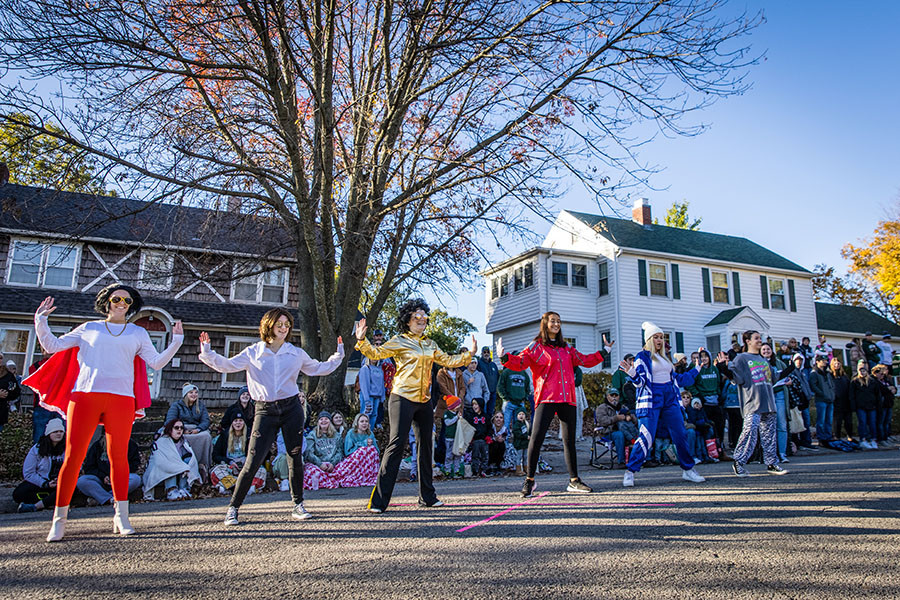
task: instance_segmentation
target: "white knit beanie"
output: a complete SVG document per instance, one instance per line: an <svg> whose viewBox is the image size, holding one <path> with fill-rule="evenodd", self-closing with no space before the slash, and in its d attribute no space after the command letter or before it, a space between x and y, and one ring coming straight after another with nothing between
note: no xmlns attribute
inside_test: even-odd
<svg viewBox="0 0 900 600"><path fill-rule="evenodd" d="M190 391L195 390L199 392L199 388L195 385L191 383L185 383L182 388L182 396L185 397Z"/></svg>
<svg viewBox="0 0 900 600"><path fill-rule="evenodd" d="M645 340L649 340L652 336L658 333L663 334L663 330L653 323L648 321L642 323L642 328L644 332Z"/></svg>

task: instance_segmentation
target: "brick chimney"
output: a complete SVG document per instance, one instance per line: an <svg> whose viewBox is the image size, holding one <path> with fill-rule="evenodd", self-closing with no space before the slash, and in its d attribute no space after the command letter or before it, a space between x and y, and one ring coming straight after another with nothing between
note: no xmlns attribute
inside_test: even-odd
<svg viewBox="0 0 900 600"><path fill-rule="evenodd" d="M10 172L6 163L4 162L0 162L0 185L4 185L8 183L10 176Z"/></svg>
<svg viewBox="0 0 900 600"><path fill-rule="evenodd" d="M652 225L651 207L648 198L640 198L634 202L632 214L632 219L634 222L644 226L648 226Z"/></svg>

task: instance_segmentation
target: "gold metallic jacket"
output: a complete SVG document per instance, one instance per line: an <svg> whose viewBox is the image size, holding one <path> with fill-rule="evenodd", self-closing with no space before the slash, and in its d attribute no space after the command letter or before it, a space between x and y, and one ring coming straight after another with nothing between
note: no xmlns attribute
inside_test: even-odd
<svg viewBox="0 0 900 600"><path fill-rule="evenodd" d="M364 339L357 342L356 347L363 355L372 360L394 358L397 365L397 372L393 382L391 393L404 397L411 401L423 403L430 401L430 391L432 368L433 363L448 367L459 367L467 365L471 359L470 351L457 355L449 355L442 351L435 342L426 337L418 337L408 333L393 337L379 347L374 346Z"/></svg>

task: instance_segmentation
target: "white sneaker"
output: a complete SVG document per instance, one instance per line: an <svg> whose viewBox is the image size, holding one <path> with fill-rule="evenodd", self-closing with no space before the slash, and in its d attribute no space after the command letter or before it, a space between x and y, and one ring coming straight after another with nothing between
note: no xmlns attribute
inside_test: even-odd
<svg viewBox="0 0 900 600"><path fill-rule="evenodd" d="M235 507L229 506L224 523L224 525L230 526L239 525L238 516L238 509Z"/></svg>
<svg viewBox="0 0 900 600"><path fill-rule="evenodd" d="M180 494L182 499L188 500L192 499L192 496L189 490L185 489L178 490Z"/></svg>
<svg viewBox="0 0 900 600"><path fill-rule="evenodd" d="M227 490L226 489L223 485L219 484L216 487L217 492L221 495L223 495L227 494Z"/></svg>
<svg viewBox="0 0 900 600"><path fill-rule="evenodd" d="M290 482L288 479L284 479L280 481L279 487L280 491L284 492L289 491L290 491Z"/></svg>
<svg viewBox="0 0 900 600"><path fill-rule="evenodd" d="M183 497L180 492L177 488L173 488L167 492L167 499L170 501L176 501L182 499Z"/></svg>
<svg viewBox="0 0 900 600"><path fill-rule="evenodd" d="M634 472L630 471L631 470L626 470L623 479L623 487L634 487Z"/></svg>
<svg viewBox="0 0 900 600"><path fill-rule="evenodd" d="M701 483L706 481L705 478L698 474L694 468L692 468L687 470L683 470L683 474L682 476L684 480L689 481L696 483Z"/></svg>
<svg viewBox="0 0 900 600"><path fill-rule="evenodd" d="M251 485L248 491L247 495L251 495L255 493L256 491L256 487L253 485Z"/></svg>
<svg viewBox="0 0 900 600"><path fill-rule="evenodd" d="M312 518L312 514L307 511L304 507L303 502L296 504L292 512L292 517L299 520L306 520Z"/></svg>

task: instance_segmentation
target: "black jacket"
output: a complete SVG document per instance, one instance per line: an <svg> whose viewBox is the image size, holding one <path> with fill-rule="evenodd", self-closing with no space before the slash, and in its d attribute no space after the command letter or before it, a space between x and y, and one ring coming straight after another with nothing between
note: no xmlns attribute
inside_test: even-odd
<svg viewBox="0 0 900 600"><path fill-rule="evenodd" d="M252 400L248 403L246 408L241 405L240 399L227 408L220 423L219 433L228 431L235 417L238 413L242 413L247 429L252 431L255 413L255 406Z"/></svg>
<svg viewBox="0 0 900 600"><path fill-rule="evenodd" d="M850 384L850 402L852 407L857 410L876 410L883 393L881 388L882 384L873 377L870 376L868 386L858 377L852 380Z"/></svg>
<svg viewBox="0 0 900 600"><path fill-rule="evenodd" d="M84 473L88 475L93 475L103 480L110 475L110 465L106 449L100 445L102 440L98 439L89 448L84 461L83 466ZM128 446L128 460L130 473L137 473L140 466L140 455L138 446L133 440L129 439Z"/></svg>
<svg viewBox="0 0 900 600"><path fill-rule="evenodd" d="M9 403L19 398L21 390L15 375L8 371L0 379L0 389L6 390L9 393L5 399L0 399L0 426L5 425L8 421L9 407Z"/></svg>
<svg viewBox="0 0 900 600"><path fill-rule="evenodd" d="M483 412L476 415L473 410L470 408L465 410L464 417L475 429L473 440L484 440L488 433L488 427L489 423L486 414Z"/></svg>
<svg viewBox="0 0 900 600"><path fill-rule="evenodd" d="M213 464L229 464L230 460L227 455L227 449L229 434L229 430L226 429L221 431L214 446L212 454ZM249 446L249 427L245 426L244 431L244 444L245 454Z"/></svg>
<svg viewBox="0 0 900 600"><path fill-rule="evenodd" d="M837 411L849 411L854 409L850 404L850 393L849 389L850 385L850 379L845 375L843 373L836 377L832 374L834 385L834 409Z"/></svg>

